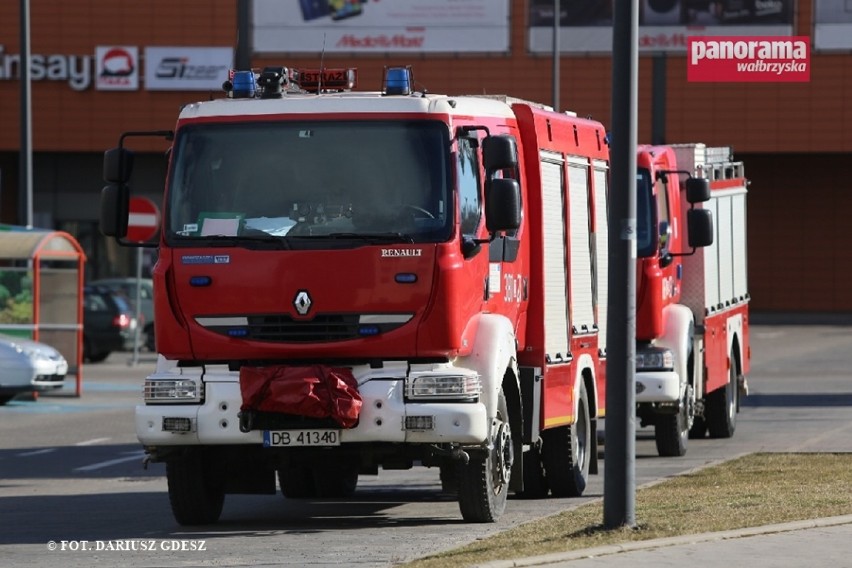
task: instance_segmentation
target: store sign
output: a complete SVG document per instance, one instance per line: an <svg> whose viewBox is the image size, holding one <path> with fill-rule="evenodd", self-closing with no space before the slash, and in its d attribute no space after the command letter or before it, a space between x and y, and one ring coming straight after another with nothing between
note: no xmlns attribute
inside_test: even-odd
<svg viewBox="0 0 852 568"><path fill-rule="evenodd" d="M275 0L252 0L252 51L257 54L306 53L422 53L475 53L496 52L509 52L510 18L509 0L394 0L390 2L368 2L364 0L303 0L299 2Z"/></svg>
<svg viewBox="0 0 852 568"><path fill-rule="evenodd" d="M138 48L134 46L98 46L95 53L96 71L96 90L137 90L139 86L139 61Z"/></svg>
<svg viewBox="0 0 852 568"><path fill-rule="evenodd" d="M662 52L683 53L687 51L690 36L792 36L797 0L717 0L713 1L693 0L639 0L639 14L638 45L640 53L655 53ZM564 0L560 3L559 26L559 46L563 53L610 53L612 48L613 4L611 0ZM529 35L529 50L534 53L551 53L553 48L554 4L552 0L529 0L528 7Z"/></svg>
<svg viewBox="0 0 852 568"><path fill-rule="evenodd" d="M233 60L233 49L216 47L146 47L144 51L145 61L145 89L150 90L220 90L224 81L228 78L228 72Z"/></svg>
<svg viewBox="0 0 852 568"><path fill-rule="evenodd" d="M81 55L49 54L50 55L31 54L30 79L35 82L40 81L65 81L74 91L82 91L88 89L92 82L92 56ZM6 54L2 45L0 45L0 80L17 80L20 76L20 54Z"/></svg>

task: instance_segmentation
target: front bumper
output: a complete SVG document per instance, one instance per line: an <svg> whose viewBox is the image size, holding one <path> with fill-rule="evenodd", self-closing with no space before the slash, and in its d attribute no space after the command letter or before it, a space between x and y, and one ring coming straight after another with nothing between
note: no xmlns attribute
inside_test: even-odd
<svg viewBox="0 0 852 568"><path fill-rule="evenodd" d="M358 423L355 428L341 430L341 443L385 442L406 443L438 443L483 444L488 437L488 424L485 405L481 402L429 402L411 403L404 400L404 379L379 378L359 382L359 392L363 402ZM205 396L203 404L174 404L142 405L136 406L135 419L137 436L144 446L247 444L262 445L262 431L241 432L239 414L242 401L239 381L214 380L205 382ZM192 424L191 432L177 433L163 430L164 418L189 418ZM405 429L406 416L431 416L433 428L426 430ZM161 378L174 378L173 374L164 373Z"/></svg>
<svg viewBox="0 0 852 568"><path fill-rule="evenodd" d="M645 372L636 372L635 376L636 388L636 394L635 398L637 403L676 402L680 400L681 387L679 375L673 371L649 371Z"/></svg>

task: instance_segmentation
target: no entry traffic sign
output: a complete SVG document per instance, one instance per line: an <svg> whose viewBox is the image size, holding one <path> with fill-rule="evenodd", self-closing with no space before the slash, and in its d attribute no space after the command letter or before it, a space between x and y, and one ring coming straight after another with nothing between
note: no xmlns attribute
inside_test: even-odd
<svg viewBox="0 0 852 568"><path fill-rule="evenodd" d="M152 239L157 232L159 225L160 216L158 206L151 200L144 197L131 197L129 204L129 212L127 236L127 240L135 242L146 242Z"/></svg>

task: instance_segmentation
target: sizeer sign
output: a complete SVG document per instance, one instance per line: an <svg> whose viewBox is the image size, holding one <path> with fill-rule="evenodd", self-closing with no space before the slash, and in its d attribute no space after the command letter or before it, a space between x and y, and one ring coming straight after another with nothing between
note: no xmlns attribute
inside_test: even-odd
<svg viewBox="0 0 852 568"><path fill-rule="evenodd" d="M130 46L116 47L97 47L95 56L58 54L31 54L30 77L32 81L58 81L67 82L70 88L76 91L85 91L94 85L99 90L137 90L140 65L137 48ZM226 79L230 63L233 59L233 49L220 47L146 47L144 60L146 64L144 82L146 90L171 90L175 91L218 90ZM4 47L0 44L0 80L18 80L20 76L21 59L20 54L6 53ZM121 62L117 69L116 62Z"/></svg>

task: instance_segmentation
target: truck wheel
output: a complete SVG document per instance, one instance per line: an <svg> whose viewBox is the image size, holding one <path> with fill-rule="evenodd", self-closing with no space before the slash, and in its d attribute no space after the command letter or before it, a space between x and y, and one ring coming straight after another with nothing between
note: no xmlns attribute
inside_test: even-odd
<svg viewBox="0 0 852 568"><path fill-rule="evenodd" d="M456 495L458 492L459 479L458 468L458 464L455 462L440 466L440 480L443 494Z"/></svg>
<svg viewBox="0 0 852 568"><path fill-rule="evenodd" d="M733 436L736 428L738 385L737 381L737 363L732 352L730 358L729 378L724 388L718 389L707 396L705 415L709 432L711 438L729 438Z"/></svg>
<svg viewBox="0 0 852 568"><path fill-rule="evenodd" d="M545 470L551 493L555 497L572 497L582 495L586 487L589 474L591 439L591 424L588 401L585 385L581 383L579 394L578 415L575 425L558 427L544 431L542 435L544 441L542 451Z"/></svg>
<svg viewBox="0 0 852 568"><path fill-rule="evenodd" d="M223 487L213 480L209 469L206 465L201 450L189 450L183 458L175 460L169 460L166 465L169 499L174 517L180 525L196 525L211 524L218 521L222 511L225 495Z"/></svg>
<svg viewBox="0 0 852 568"><path fill-rule="evenodd" d="M316 488L316 496L322 498L344 498L352 496L356 489L359 475L359 467L358 463L346 462L325 466L315 466L313 469L313 481Z"/></svg>
<svg viewBox="0 0 852 568"><path fill-rule="evenodd" d="M660 414L656 415L655 432L655 440L659 456L664 457L676 457L685 455L691 426L690 419L692 412L692 389L689 385L685 394L685 399L681 404L680 410L675 414Z"/></svg>
<svg viewBox="0 0 852 568"><path fill-rule="evenodd" d="M463 518L469 522L495 522L505 510L514 452L505 396L501 389L498 397L497 414L491 421L490 446L485 453L471 455L468 463L459 467L458 501Z"/></svg>
<svg viewBox="0 0 852 568"><path fill-rule="evenodd" d="M279 486L284 497L292 499L298 499L313 498L317 496L316 488L314 482L312 470L308 467L302 466L287 465L277 471Z"/></svg>

